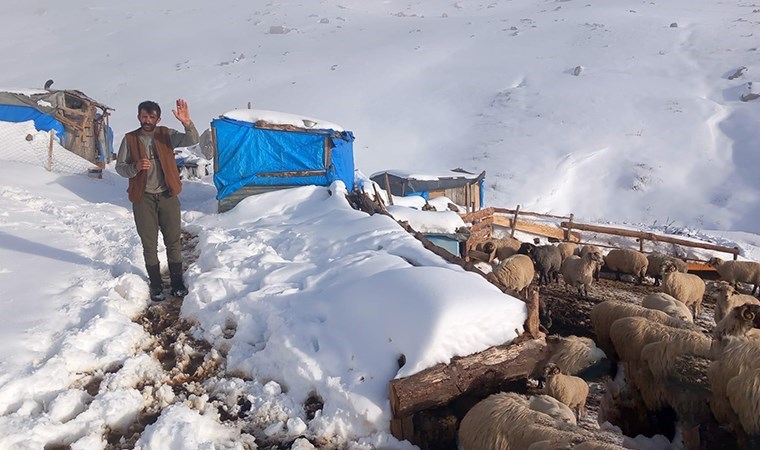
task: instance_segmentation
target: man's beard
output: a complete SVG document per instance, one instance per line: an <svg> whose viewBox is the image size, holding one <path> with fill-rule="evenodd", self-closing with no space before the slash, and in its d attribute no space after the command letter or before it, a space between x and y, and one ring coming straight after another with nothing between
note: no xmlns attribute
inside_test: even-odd
<svg viewBox="0 0 760 450"><path fill-rule="evenodd" d="M141 127L143 131L149 132L153 132L155 130L156 124L146 123L141 123Z"/></svg>

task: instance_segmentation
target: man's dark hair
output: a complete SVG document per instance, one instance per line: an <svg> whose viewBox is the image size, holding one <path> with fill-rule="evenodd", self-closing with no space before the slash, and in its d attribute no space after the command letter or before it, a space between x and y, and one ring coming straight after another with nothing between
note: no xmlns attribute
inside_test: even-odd
<svg viewBox="0 0 760 450"><path fill-rule="evenodd" d="M138 109L138 116L142 110L146 110L148 113L155 112L157 115L157 117L161 117L161 109L157 102L151 101L144 101L139 104Z"/></svg>

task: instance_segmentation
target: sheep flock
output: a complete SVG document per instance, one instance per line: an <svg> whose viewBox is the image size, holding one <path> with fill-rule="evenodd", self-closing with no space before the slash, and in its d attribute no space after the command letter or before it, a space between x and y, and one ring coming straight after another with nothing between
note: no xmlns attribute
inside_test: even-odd
<svg viewBox="0 0 760 450"><path fill-rule="evenodd" d="M760 449L760 301L754 295L760 291L760 263L749 261L724 261L716 257L708 260L720 279L707 281L689 272L685 260L664 254L645 254L631 249L614 249L604 252L595 246L570 243L535 245L510 239L490 242L485 247L493 271L490 279L523 293L530 283L542 286L542 296L553 299L550 308L562 298L565 315L575 314L588 323L585 336L558 335L548 326L546 355L536 366L528 380L536 380L523 391L496 393L478 401L463 417L458 428L458 445L465 450L492 449L595 449L648 448L633 438L637 434L664 430L672 448L692 450L714 448L728 435L736 443L724 448ZM626 436L619 440L600 439L599 429L615 429ZM586 412L590 395L596 395L593 417L599 423L592 423ZM601 271L620 280L624 274L634 279L628 281L599 281ZM560 333L569 334L560 324Z"/></svg>

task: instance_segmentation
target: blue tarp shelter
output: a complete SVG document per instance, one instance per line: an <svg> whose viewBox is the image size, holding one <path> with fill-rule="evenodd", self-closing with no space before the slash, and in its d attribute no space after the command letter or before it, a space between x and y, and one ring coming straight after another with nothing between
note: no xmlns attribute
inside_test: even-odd
<svg viewBox="0 0 760 450"><path fill-rule="evenodd" d="M222 117L211 122L215 145L214 181L218 192L217 197L220 201L246 188L287 187L313 185L327 186L337 180L343 181L348 190L352 190L354 182L353 134L349 131L337 131L330 129L302 129L297 127L255 123Z"/></svg>

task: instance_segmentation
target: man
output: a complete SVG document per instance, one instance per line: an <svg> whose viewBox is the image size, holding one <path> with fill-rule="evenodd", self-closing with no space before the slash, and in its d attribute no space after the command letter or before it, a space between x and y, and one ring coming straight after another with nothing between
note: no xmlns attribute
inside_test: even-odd
<svg viewBox="0 0 760 450"><path fill-rule="evenodd" d="M165 299L157 250L159 228L163 237L166 248L171 285L171 295L183 297L188 293L183 281L181 246L181 224L179 195L182 186L174 155L174 148L198 144L199 135L190 117L187 102L178 98L173 115L184 125L185 133L162 126L157 126L161 119L160 105L152 101L143 101L138 107L138 120L141 127L126 134L120 145L115 168L120 175L129 179L128 190L129 199L132 203L136 228L141 240L152 300L159 301Z"/></svg>

